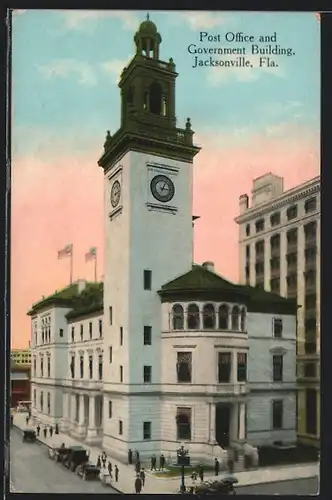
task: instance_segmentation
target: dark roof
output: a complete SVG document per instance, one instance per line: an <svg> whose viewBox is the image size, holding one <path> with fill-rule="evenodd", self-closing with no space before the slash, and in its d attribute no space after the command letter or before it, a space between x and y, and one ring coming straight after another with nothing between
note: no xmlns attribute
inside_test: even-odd
<svg viewBox="0 0 332 500"><path fill-rule="evenodd" d="M85 289L81 293L76 295L73 299L72 304L72 309L68 312L66 316L67 320L71 320L76 319L79 317L90 315L96 312L99 312L103 310L103 283L101 282L99 283L87 283Z"/></svg>
<svg viewBox="0 0 332 500"><path fill-rule="evenodd" d="M73 283L73 284L47 297L45 297L41 300L33 305L31 309L27 314L31 316L38 312L39 310L48 306L54 305L58 305L60 307L71 307L73 298L78 294L78 283Z"/></svg>

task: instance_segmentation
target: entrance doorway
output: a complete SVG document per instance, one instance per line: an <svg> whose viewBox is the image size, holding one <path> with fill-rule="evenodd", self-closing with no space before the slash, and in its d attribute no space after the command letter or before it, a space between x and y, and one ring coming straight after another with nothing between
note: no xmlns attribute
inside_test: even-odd
<svg viewBox="0 0 332 500"><path fill-rule="evenodd" d="M224 448L229 446L230 442L230 430L231 410L230 405L226 404L216 404L216 440L219 445Z"/></svg>

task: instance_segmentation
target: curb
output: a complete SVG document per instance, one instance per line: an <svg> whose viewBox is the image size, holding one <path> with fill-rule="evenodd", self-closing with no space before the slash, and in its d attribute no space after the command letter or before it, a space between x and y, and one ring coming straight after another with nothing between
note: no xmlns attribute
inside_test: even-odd
<svg viewBox="0 0 332 500"><path fill-rule="evenodd" d="M241 485L236 485L235 488L238 489L245 488L253 486L260 486L264 484L276 484L289 481L292 482L316 478L320 477L317 475L312 475L314 476L309 476L291 479L291 478L275 480L271 481L266 481L262 482L245 484Z"/></svg>

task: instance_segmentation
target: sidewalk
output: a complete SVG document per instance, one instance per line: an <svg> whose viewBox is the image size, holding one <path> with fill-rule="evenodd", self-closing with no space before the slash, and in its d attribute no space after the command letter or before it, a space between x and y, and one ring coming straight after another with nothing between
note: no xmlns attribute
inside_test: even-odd
<svg viewBox="0 0 332 500"><path fill-rule="evenodd" d="M264 468L256 470L239 472L235 474L238 481L237 486L244 486L283 481L309 478L314 477L319 475L319 464L302 464L292 466ZM146 470L146 481L143 493L160 494L174 494L179 490L180 484L180 477L173 478L165 477L166 478L155 477L154 474ZM95 464L99 455L101 455L102 450L96 447L92 447L76 440L66 434L61 434L45 437L40 435L38 439L39 441L49 447L59 446L64 442L66 446L81 445L90 451L90 461ZM135 467L116 462L111 456L109 458L113 466L117 463L119 470L119 480L117 484L113 478L112 487L121 493L134 493L134 483L136 476L134 468ZM19 413L14 415L14 426L23 429L27 428L26 423L26 414ZM205 480L215 479L215 476L209 475L205 475ZM191 485L191 480L186 478L187 485ZM28 428L36 428L30 424ZM218 477L222 478L223 474Z"/></svg>

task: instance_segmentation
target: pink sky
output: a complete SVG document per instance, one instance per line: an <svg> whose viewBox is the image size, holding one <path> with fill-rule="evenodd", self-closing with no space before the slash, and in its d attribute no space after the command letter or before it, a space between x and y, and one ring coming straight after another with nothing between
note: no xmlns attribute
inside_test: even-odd
<svg viewBox="0 0 332 500"><path fill-rule="evenodd" d="M93 146L87 151L78 151L57 145L51 140L29 156L14 155L12 166L11 299L11 338L12 348L26 348L30 337L30 319L26 314L32 303L68 284L69 276L69 263L67 259L57 261L57 251L70 242L74 244L74 279L79 277L93 280L93 263L84 264L84 256L91 246L98 246L98 274L100 278L103 273L103 172L96 165L101 148ZM215 262L217 272L234 281L238 280L238 228L234 220L238 213L238 199L241 194L251 192L253 178L271 172L284 177L286 190L319 174L319 136L305 127L286 123L279 126L279 130L267 131L264 136L242 135L240 140L235 134L227 136L223 133L197 134L196 142L204 148L196 157L194 171L194 195L193 214L202 216L195 227L195 261L199 263L209 259Z"/></svg>

